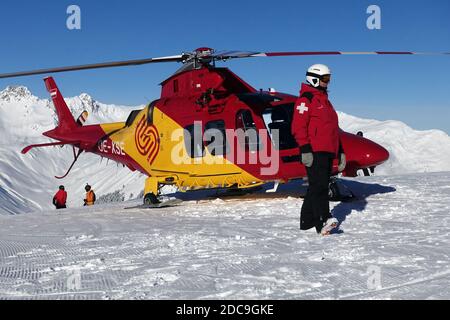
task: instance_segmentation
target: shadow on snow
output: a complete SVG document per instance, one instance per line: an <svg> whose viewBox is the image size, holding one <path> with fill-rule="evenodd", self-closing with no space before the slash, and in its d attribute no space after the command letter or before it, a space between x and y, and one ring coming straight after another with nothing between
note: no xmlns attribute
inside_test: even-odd
<svg viewBox="0 0 450 320"><path fill-rule="evenodd" d="M266 191L273 188L273 183L269 183L258 187L247 189L213 189L184 192L177 192L171 195L184 201L196 201L208 199L263 199L284 198L291 197L298 198L303 197L306 193L307 188L302 179L298 179L286 184L281 184L276 192L268 193ZM338 179L340 185L343 185L343 191L348 188L356 196L355 200L348 202L341 202L332 209L333 214L339 221L339 226L353 210L360 212L366 208L367 202L366 198L373 195L395 192L395 188L372 183L364 183L356 180Z"/></svg>
<svg viewBox="0 0 450 320"><path fill-rule="evenodd" d="M367 198L374 195L394 192L397 190L393 187L377 184L363 183L358 181L352 180L339 180L339 182L352 191L356 198L354 201L348 202L341 202L332 209L332 214L339 222L337 233L343 233L343 231L339 229L339 226L345 221L347 216L351 214L353 210L354 211L360 212L364 211L368 203Z"/></svg>

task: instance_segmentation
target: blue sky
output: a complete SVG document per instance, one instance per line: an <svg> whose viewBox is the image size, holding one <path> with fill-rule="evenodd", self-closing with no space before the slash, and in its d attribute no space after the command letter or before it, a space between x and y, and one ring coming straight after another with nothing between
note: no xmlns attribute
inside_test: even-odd
<svg viewBox="0 0 450 320"><path fill-rule="evenodd" d="M450 51L450 1L361 0L281 1L237 1L219 2L111 0L35 1L16 0L3 3L0 12L0 73L47 67L171 55L205 46L221 50L290 51L315 51L322 50L345 51ZM296 94L308 66L314 63L327 63L334 70L330 98L337 110L361 117L383 120L392 119L401 120L416 129L441 129L450 134L450 56L337 56L333 57L299 57L234 60L224 64L256 88L274 87L279 91ZM131 105L143 104L159 97L160 89L159 84L180 66L174 63L102 70L86 71L54 75L62 91L67 97L86 92L101 102ZM41 75L32 77L0 80L0 90L9 85L26 85L35 95L47 97ZM82 30L71 31L66 28L66 9L72 3L81 7ZM366 28L367 6L375 4L381 7L381 30L370 30Z"/></svg>

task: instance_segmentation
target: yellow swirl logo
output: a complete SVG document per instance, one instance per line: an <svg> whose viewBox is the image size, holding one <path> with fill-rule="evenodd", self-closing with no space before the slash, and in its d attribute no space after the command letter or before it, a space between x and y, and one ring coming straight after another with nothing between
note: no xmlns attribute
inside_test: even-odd
<svg viewBox="0 0 450 320"><path fill-rule="evenodd" d="M159 151L160 142L159 135L157 128L153 125L147 125L146 118L144 115L138 123L135 133L135 140L137 149L140 154L147 157L147 161L151 164L153 163Z"/></svg>

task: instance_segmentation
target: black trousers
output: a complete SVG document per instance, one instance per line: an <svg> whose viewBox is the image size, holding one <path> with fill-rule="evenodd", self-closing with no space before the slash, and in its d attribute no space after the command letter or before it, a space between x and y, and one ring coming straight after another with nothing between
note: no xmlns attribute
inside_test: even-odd
<svg viewBox="0 0 450 320"><path fill-rule="evenodd" d="M325 222L331 217L329 205L329 184L331 173L333 160L335 156L331 153L321 152L313 153L314 158L312 166L310 168L306 168L309 184L308 190L301 209L300 224L300 230L307 230L315 226L317 232L320 232Z"/></svg>

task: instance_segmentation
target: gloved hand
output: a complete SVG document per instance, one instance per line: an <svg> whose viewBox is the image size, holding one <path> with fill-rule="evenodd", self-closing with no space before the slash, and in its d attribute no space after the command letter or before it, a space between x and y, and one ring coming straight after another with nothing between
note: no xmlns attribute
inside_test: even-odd
<svg viewBox="0 0 450 320"><path fill-rule="evenodd" d="M345 153L340 153L338 157L338 171L341 172L345 169L346 165L346 158Z"/></svg>
<svg viewBox="0 0 450 320"><path fill-rule="evenodd" d="M313 153L309 152L307 153L301 153L301 160L302 164L309 168L310 167L312 166L314 158L313 155Z"/></svg>
<svg viewBox="0 0 450 320"><path fill-rule="evenodd" d="M312 166L314 158L312 148L310 144L307 144L300 146L300 160L302 164L309 168L310 167Z"/></svg>

